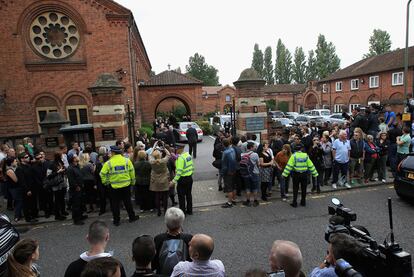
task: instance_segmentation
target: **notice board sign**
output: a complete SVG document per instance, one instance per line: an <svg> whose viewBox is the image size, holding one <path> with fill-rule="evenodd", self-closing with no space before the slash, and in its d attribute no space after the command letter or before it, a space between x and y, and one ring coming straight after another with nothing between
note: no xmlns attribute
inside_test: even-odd
<svg viewBox="0 0 414 277"><path fill-rule="evenodd" d="M115 129L103 129L102 132L102 138L105 140L115 140Z"/></svg>
<svg viewBox="0 0 414 277"><path fill-rule="evenodd" d="M246 118L246 131L256 131L265 129L265 118L263 117L252 117L250 118Z"/></svg>
<svg viewBox="0 0 414 277"><path fill-rule="evenodd" d="M46 140L45 141L46 147L58 147L59 143L58 137L48 137L44 139Z"/></svg>

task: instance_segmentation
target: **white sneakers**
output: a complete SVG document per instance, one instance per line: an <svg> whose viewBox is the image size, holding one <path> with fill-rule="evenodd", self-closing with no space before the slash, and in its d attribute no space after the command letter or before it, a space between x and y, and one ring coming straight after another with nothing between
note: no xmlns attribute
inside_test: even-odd
<svg viewBox="0 0 414 277"><path fill-rule="evenodd" d="M345 182L344 185L345 187L349 189L350 188L352 187L347 183L349 182Z"/></svg>
<svg viewBox="0 0 414 277"><path fill-rule="evenodd" d="M380 180L384 183L388 182L384 179Z"/></svg>
<svg viewBox="0 0 414 277"><path fill-rule="evenodd" d="M332 188L335 189L337 189L337 185L334 183L333 185L332 183Z"/></svg>

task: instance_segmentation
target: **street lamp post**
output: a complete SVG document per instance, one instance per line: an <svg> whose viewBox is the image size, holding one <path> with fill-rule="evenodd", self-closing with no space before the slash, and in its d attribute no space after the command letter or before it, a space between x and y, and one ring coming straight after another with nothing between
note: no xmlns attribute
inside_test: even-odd
<svg viewBox="0 0 414 277"><path fill-rule="evenodd" d="M408 92L407 93L408 85L408 61L408 53L409 33L409 14L410 4L412 0L410 0L407 2L407 6L406 25L406 43L405 47L404 64L404 96L405 100L407 100Z"/></svg>

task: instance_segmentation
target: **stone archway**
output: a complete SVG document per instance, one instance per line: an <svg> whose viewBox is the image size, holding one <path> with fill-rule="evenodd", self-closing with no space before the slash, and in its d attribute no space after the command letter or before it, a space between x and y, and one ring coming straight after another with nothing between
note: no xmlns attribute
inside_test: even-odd
<svg viewBox="0 0 414 277"><path fill-rule="evenodd" d="M317 108L319 104L318 97L313 93L309 93L309 94L305 96L304 105L305 109L308 110Z"/></svg>
<svg viewBox="0 0 414 277"><path fill-rule="evenodd" d="M167 96L162 99L158 101L158 102L155 106L153 116L154 114L154 118L157 117L157 113L161 112L159 111L166 112L171 112L175 109L177 108L177 102L183 105L185 109L185 113L182 115L191 115L191 110L190 106L182 97L176 96ZM180 111L178 111L178 115L179 114L183 113ZM176 119L181 120L181 117Z"/></svg>

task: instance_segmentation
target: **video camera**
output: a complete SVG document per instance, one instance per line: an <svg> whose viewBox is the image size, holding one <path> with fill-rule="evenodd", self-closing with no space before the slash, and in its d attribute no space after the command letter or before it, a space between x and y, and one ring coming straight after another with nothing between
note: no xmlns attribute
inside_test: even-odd
<svg viewBox="0 0 414 277"><path fill-rule="evenodd" d="M380 104L372 103L371 106L372 108L379 112L382 112L384 110L384 106Z"/></svg>
<svg viewBox="0 0 414 277"><path fill-rule="evenodd" d="M337 198L333 198L332 202L334 206L329 206L328 211L331 216L325 232L325 239L328 243L331 234L338 233L344 233L353 237L364 245L362 256L363 261L363 268L356 269L367 277L375 276L376 277L413 277L411 254L403 250L394 240L392 213L392 205L391 198L388 198L388 205L390 229L390 241L384 240L384 244L378 244L370 235L367 229L362 226L352 226L351 222L356 221L357 217L356 213L349 208L344 207L342 203ZM344 276L351 276L349 275L341 275Z"/></svg>

